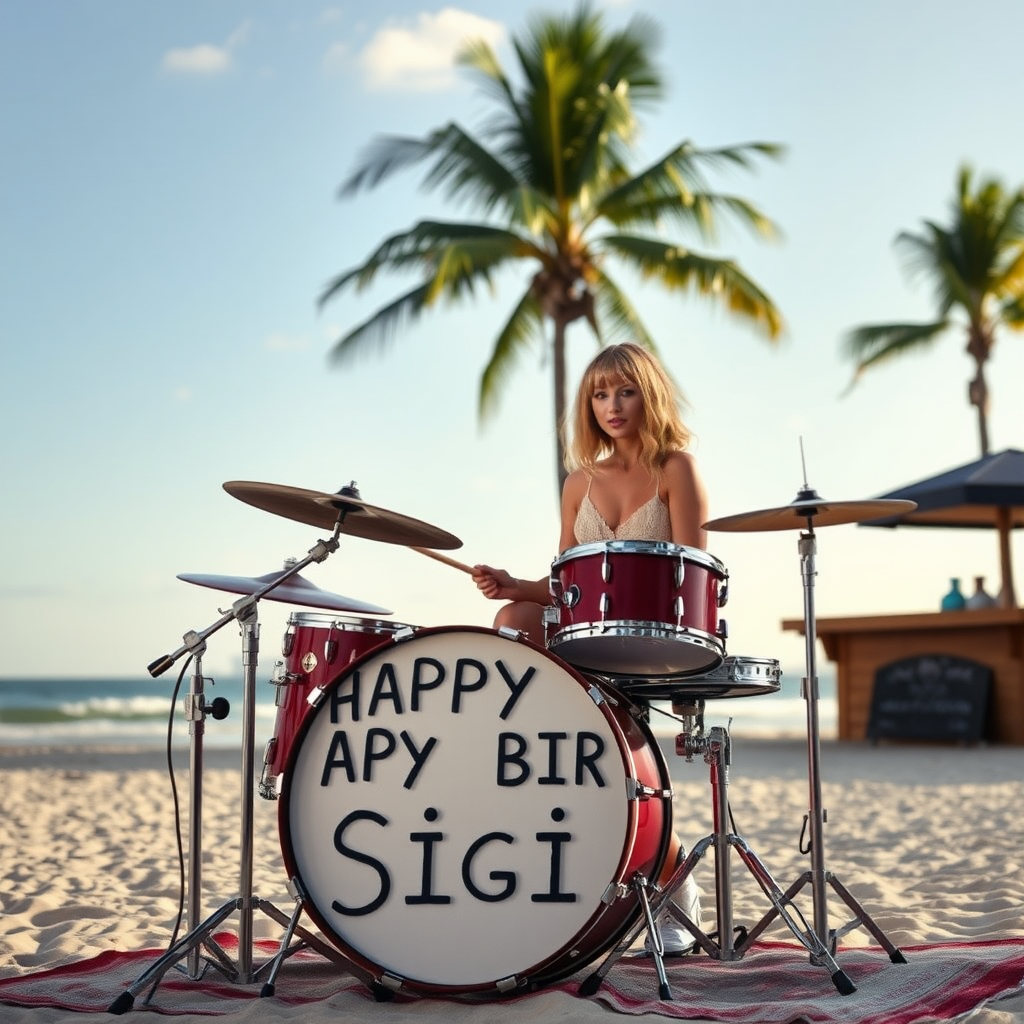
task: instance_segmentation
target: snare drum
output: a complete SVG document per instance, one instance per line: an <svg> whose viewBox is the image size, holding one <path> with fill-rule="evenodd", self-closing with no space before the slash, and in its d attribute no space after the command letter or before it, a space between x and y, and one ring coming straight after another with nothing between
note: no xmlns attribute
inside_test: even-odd
<svg viewBox="0 0 1024 1024"><path fill-rule="evenodd" d="M608 676L661 677L709 671L722 662L727 629L717 612L727 601L727 572L723 564L705 551L672 543L622 540L592 543L570 548L554 561L549 584L555 605L545 610L545 638L548 647L575 667Z"/></svg>
<svg viewBox="0 0 1024 1024"><path fill-rule="evenodd" d="M719 666L707 673L682 677L658 679L631 679L617 678L610 680L613 685L635 699L653 700L690 701L762 695L778 692L782 675L779 660L736 656L727 656Z"/></svg>
<svg viewBox="0 0 1024 1024"><path fill-rule="evenodd" d="M278 812L284 863L315 924L350 960L386 989L429 995L469 992L496 996L531 991L576 972L618 941L641 914L632 880L656 880L663 866L671 833L670 775L657 743L628 698L585 678L527 639L477 627L430 628L371 652L337 675L303 721L282 779Z"/></svg>
<svg viewBox="0 0 1024 1024"><path fill-rule="evenodd" d="M399 631L414 629L406 624L391 621L301 612L290 615L282 647L285 661L277 664L271 683L276 686L275 702L277 709L274 732L266 746L259 787L259 794L267 799L276 799L277 780L285 765L296 732L309 707L309 694L325 684L361 655L393 639Z"/></svg>

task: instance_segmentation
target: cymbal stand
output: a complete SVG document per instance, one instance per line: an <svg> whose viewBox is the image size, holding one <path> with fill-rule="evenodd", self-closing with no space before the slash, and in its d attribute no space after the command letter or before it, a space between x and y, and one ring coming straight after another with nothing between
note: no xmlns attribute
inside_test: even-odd
<svg viewBox="0 0 1024 1024"><path fill-rule="evenodd" d="M203 972L199 967L200 949L204 947L212 957L205 960L231 981L245 984L253 982L253 912L259 909L280 924L299 933L304 941L328 958L348 967L348 962L338 952L311 933L295 926L294 921L271 903L253 895L253 825L255 721L255 687L259 645L258 602L268 592L315 561L320 563L336 550L344 516L343 512L330 540L320 540L304 558L291 565L259 591L238 600L217 621L202 631L187 631L182 646L172 654L161 656L147 667L153 678L163 673L187 652L196 655L198 682L194 684L189 713L195 715L196 685L202 691L200 657L205 651L207 638L232 621L239 622L242 639L243 682L242 773L239 893L198 924L201 851L202 765L202 727L191 729L192 810L194 814L189 837L190 890L188 896L189 932L177 941L112 1003L107 1012L121 1015L133 1007L136 996L150 985L155 989L165 973L183 959L187 959L187 975L195 981ZM225 951L211 938L213 931L237 910L239 915L237 963L233 964Z"/></svg>
<svg viewBox="0 0 1024 1024"><path fill-rule="evenodd" d="M676 752L690 761L699 754L709 766L712 795L713 832L696 843L663 886L650 885L639 872L630 882L644 912L637 923L628 931L598 969L581 983L579 990L584 996L595 993L610 969L645 929L651 938L652 954L659 981L660 999L673 999L663 963L664 948L656 921L665 910L692 934L697 944L714 959L728 961L739 960L751 947L755 938L769 922L779 915L801 944L812 953L812 962L826 966L838 991L845 996L856 989L815 934L791 915L790 910L800 917L788 893L783 893L761 860L743 838L729 830L728 774L731 763L731 739L726 728L713 726L705 736L703 725L704 700L673 703L673 712L680 717L684 730L676 737ZM714 850L717 938L704 932L672 899L708 850ZM734 944L732 888L730 853L734 849L773 907L739 944ZM654 890L654 898L647 896L648 887Z"/></svg>
<svg viewBox="0 0 1024 1024"><path fill-rule="evenodd" d="M824 830L827 814L822 805L820 757L819 684L816 668L816 649L817 643L814 592L816 569L816 540L812 514L807 516L807 528L801 531L798 543L803 589L806 675L802 682L802 694L806 704L809 794L809 811L805 817L811 866L786 893L787 897L795 896L805 885L810 884L813 904L814 933L820 943L835 954L839 937L862 924L888 954L892 963L906 963L905 956L886 936L841 882L825 867ZM826 885L831 886L856 916L839 929L829 929ZM818 495L805 484L797 499L807 501Z"/></svg>

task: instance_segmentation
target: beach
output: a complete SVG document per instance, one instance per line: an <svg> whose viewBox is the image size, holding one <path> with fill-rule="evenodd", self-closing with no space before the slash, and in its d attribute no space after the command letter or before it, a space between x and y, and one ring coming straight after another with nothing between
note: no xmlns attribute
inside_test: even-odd
<svg viewBox="0 0 1024 1024"><path fill-rule="evenodd" d="M1024 933L1024 749L1017 747L854 743L828 739L819 746L826 867L849 889L888 939L900 948L930 943L1018 938ZM173 802L164 752L155 749L22 747L0 748L5 825L0 836L0 906L0 979L78 962L105 952L166 948L178 910L179 872ZM799 850L809 798L807 741L732 736L728 796L735 828L784 890L808 868L808 857ZM234 1001L225 1016L242 1021L333 1019L358 1012L360 1018L402 1023L434 1014L466 1020L596 1021L612 1012L597 999L543 990L509 1006L499 1000L468 1005L430 999L377 1003L346 994L325 1002L292 1007L259 997L256 984L251 998ZM202 912L208 914L240 891L242 757L236 749L206 749L202 779ZM673 781L672 822L688 845L714 831L708 765L676 753L671 736L659 740ZM253 810L253 893L289 913L292 907L277 826L278 801L255 796ZM766 898L740 865L733 863L734 922L752 926L768 909ZM971 1024L1024 1022L1024 995L1020 991L970 1013ZM14 1024L51 1024L94 1016L59 1009L3 1007L3 1019ZM187 830L190 792L187 745L173 753L181 813ZM694 874L704 894L704 917L714 916L714 872L710 855L698 864ZM259 911L253 915L254 938L279 941L283 927ZM840 949L875 944L860 925L841 937ZM763 939L785 941L793 937L781 921L773 921ZM830 899L830 922L836 927L848 916L844 904ZM284 963L277 985L285 987L290 965Z"/></svg>

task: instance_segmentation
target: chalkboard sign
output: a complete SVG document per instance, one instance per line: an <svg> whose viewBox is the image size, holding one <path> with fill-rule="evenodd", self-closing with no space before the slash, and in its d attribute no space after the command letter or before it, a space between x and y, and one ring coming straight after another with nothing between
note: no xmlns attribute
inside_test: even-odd
<svg viewBox="0 0 1024 1024"><path fill-rule="evenodd" d="M867 738L874 742L883 738L976 743L983 737L992 677L991 668L971 660L943 654L913 656L881 666L876 672Z"/></svg>

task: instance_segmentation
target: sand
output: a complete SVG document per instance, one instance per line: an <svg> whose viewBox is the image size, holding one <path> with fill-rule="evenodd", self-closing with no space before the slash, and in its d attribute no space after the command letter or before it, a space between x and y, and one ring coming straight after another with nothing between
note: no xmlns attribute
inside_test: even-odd
<svg viewBox="0 0 1024 1024"><path fill-rule="evenodd" d="M856 896L889 939L899 947L938 941L1019 937L1024 931L1024 748L929 746L822 741L821 766L826 865ZM172 796L162 751L8 749L0 752L5 827L0 834L0 978L77 961L107 951L165 948L178 909L179 879ZM784 889L809 867L799 849L803 820L809 801L807 744L803 741L733 738L729 796L736 827ZM239 892L241 759L237 751L205 751L203 779L203 912L207 914ZM608 1018L611 1012L595 1000L543 991L518 1004L454 1007L450 1002L366 1003L366 1016L394 1023L437 1013L473 1021L509 1019L586 1021ZM708 769L699 758L689 762L663 741L673 781L675 825L690 844L713 830ZM257 796L254 801L253 892L287 911L291 909L276 822L278 803ZM234 1004L228 1017L243 1021L336 1019L338 1006L288 1007L260 998ZM735 922L753 924L768 908L764 897L739 867L733 889ZM968 1015L972 1024L1001 1024L1024 1020L1024 994L1018 993ZM49 1024L91 1016L55 1010L2 1007L3 1020L15 1024ZM714 914L714 861L708 856L697 868L707 913ZM187 825L189 789L187 750L175 752L179 798ZM259 911L254 916L255 938L280 939L282 928ZM842 938L843 945L874 945L866 930L859 926ZM777 920L763 938L789 940L790 932ZM846 920L843 906L830 910L833 927Z"/></svg>

